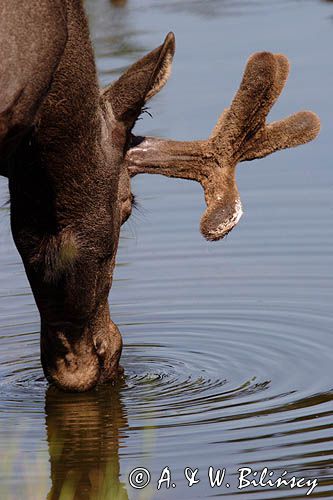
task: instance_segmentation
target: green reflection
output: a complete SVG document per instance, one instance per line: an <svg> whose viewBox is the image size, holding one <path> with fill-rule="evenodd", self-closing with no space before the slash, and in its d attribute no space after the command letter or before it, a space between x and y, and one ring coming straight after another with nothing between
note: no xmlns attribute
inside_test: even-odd
<svg viewBox="0 0 333 500"><path fill-rule="evenodd" d="M111 4L118 7L122 7L126 5L127 1L128 0L111 0Z"/></svg>
<svg viewBox="0 0 333 500"><path fill-rule="evenodd" d="M49 447L52 487L46 499L51 500L95 500L99 499L118 500L129 499L124 483L120 482L119 447L124 432L128 427L127 416L120 395L120 387L106 386L90 393L80 394L70 394L62 393L52 387L47 390L45 407L47 435Z"/></svg>

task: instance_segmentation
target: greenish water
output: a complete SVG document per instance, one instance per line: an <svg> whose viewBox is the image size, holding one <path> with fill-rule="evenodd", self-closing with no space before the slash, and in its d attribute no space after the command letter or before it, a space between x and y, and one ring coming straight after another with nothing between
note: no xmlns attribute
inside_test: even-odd
<svg viewBox="0 0 333 500"><path fill-rule="evenodd" d="M312 109L322 117L322 133L315 143L238 167L238 181L245 213L238 227L224 241L209 245L200 235L198 227L204 204L201 188L193 183L151 176L136 177L132 186L141 207L124 227L110 302L113 320L119 325L125 344L123 362L127 377L120 387L102 387L87 395L62 395L47 388L40 365L39 352L38 314L18 255L12 243L6 206L0 212L0 499L115 499L183 499L242 496L251 500L306 498L307 488L238 488L238 468L247 466L259 472L266 466L278 477L284 470L297 477L318 478L319 484L310 498L333 498L333 314L332 253L333 179L332 164L333 68L331 61L333 30L333 3L316 0L168 0L133 0L123 1L91 0L87 2L102 84L109 83L136 59L159 44L170 29L176 33L177 49L172 78L161 94L151 104L152 119L146 115L135 131L179 139L205 138L237 89L247 57L257 49L285 53L291 60L292 70L286 89L271 115L274 120L300 109ZM135 490L129 483L129 471L142 466L151 471L151 489ZM207 467L226 468L229 487L210 488ZM157 489L157 482L164 467L169 465L175 487ZM189 488L184 475L185 467L198 468L199 483ZM8 197L5 180L0 179L0 198L3 203Z"/></svg>

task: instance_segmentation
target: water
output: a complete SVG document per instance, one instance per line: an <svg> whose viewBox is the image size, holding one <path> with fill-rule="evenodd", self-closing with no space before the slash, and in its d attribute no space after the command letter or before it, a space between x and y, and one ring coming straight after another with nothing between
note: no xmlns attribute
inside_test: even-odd
<svg viewBox="0 0 333 500"><path fill-rule="evenodd" d="M248 466L260 472L266 466L278 476L286 469L293 476L320 479L312 498L333 498L333 413L332 368L333 364L332 259L332 103L333 74L330 56L333 31L333 4L316 0L251 1L211 0L129 0L118 7L106 0L91 0L87 2L102 84L110 82L130 63L159 44L170 29L176 32L177 48L172 79L151 105L153 120L147 115L137 128L137 132L180 139L206 138L220 113L229 103L239 82L247 56L258 49L287 53L293 67L285 92L271 114L272 120L305 108L316 110L322 119L322 132L316 143L238 167L238 182L246 214L238 226L224 241L209 245L200 235L198 227L204 204L201 188L194 183L151 176L140 176L132 182L140 207L123 229L114 284L110 299L113 320L120 326L125 344L122 362L127 378L119 387L102 387L87 395L63 395L46 388L39 361L38 315L20 260L11 240L7 207L0 210L0 275L0 399L1 499L33 498L124 499L161 498L183 499L242 496L247 499L306 498L307 489L257 488L238 490L238 468ZM136 467L147 467L151 473L151 489L135 490L129 485L128 473ZM209 466L226 469L230 487L209 488L207 472ZM156 483L164 467L169 465L176 488L157 490ZM200 483L189 489L184 474L184 467L199 468ZM6 182L0 181L1 202L7 201Z"/></svg>

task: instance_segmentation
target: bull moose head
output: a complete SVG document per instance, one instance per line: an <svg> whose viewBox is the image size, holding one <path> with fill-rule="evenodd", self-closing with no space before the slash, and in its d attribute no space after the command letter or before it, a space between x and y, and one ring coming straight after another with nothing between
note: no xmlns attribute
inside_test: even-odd
<svg viewBox="0 0 333 500"><path fill-rule="evenodd" d="M80 0L2 0L0 10L0 173L9 179L12 233L23 262L41 317L41 360L47 379L66 391L86 391L103 381L115 381L120 371L119 362L122 346L121 335L110 317L108 302L121 225L130 217L133 199L129 178L139 173L152 173L195 180L203 186L207 208L201 220L201 233L209 240L220 240L236 225L243 212L235 178L235 169L239 162L263 157L275 151L303 144L315 138L319 131L319 119L312 112L300 112L278 122L266 124L267 115L283 89L290 68L286 57L265 52L253 54L248 61L240 87L229 108L224 111L208 140L183 142L147 137L135 137L132 132L136 121L147 103L165 84L169 76L175 49L174 35L169 32L163 44L132 65L118 80L103 90L99 88L87 22Z"/></svg>

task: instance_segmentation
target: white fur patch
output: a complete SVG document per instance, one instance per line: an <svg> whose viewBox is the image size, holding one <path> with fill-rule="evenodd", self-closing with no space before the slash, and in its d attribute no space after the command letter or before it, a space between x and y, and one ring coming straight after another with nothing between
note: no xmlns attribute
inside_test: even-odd
<svg viewBox="0 0 333 500"><path fill-rule="evenodd" d="M234 212L231 217L230 217L222 223L217 226L215 230L209 232L210 236L215 239L221 238L230 232L233 228L239 221L243 213L242 205L240 200L238 197L235 204L235 208Z"/></svg>

